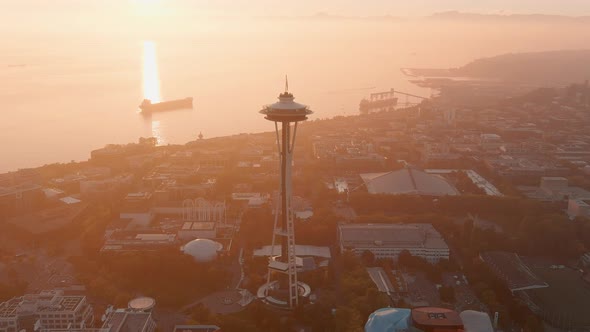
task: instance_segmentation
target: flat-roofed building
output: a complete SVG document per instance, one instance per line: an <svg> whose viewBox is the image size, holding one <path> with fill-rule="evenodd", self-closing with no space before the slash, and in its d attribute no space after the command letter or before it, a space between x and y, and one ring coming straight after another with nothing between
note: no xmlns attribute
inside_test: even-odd
<svg viewBox="0 0 590 332"><path fill-rule="evenodd" d="M173 332L214 332L221 331L220 327L215 325L176 325Z"/></svg>
<svg viewBox="0 0 590 332"><path fill-rule="evenodd" d="M0 186L0 216L11 216L33 211L38 210L42 205L45 200L45 195L41 186L34 184L27 183L8 187Z"/></svg>
<svg viewBox="0 0 590 332"><path fill-rule="evenodd" d="M211 239L216 238L217 234L217 228L215 222L184 222L181 229L178 232L178 238L182 240L203 239Z"/></svg>
<svg viewBox="0 0 590 332"><path fill-rule="evenodd" d="M108 332L154 332L156 329L156 325L151 312L137 311L126 309L117 309L116 311L112 312L104 323L103 328L108 328Z"/></svg>
<svg viewBox="0 0 590 332"><path fill-rule="evenodd" d="M69 327L78 328L82 328L93 325L93 310L91 305L87 301L85 296L66 296L62 290L53 290L51 291L43 291L38 294L29 294L9 300L0 304L0 332L15 332L23 330L32 331L33 329L40 330L64 329ZM36 325L39 329L34 329Z"/></svg>
<svg viewBox="0 0 590 332"><path fill-rule="evenodd" d="M573 219L577 217L581 217L590 218L590 196L585 198L569 199L568 204L568 215Z"/></svg>
<svg viewBox="0 0 590 332"><path fill-rule="evenodd" d="M451 332L459 332L464 331L464 328L462 320L459 314L455 311L451 309L432 307L413 308L411 314L412 325L421 331L428 332L446 331Z"/></svg>
<svg viewBox="0 0 590 332"><path fill-rule="evenodd" d="M134 251L152 251L159 250L166 247L171 247L176 245L176 234L160 233L138 233L135 231L119 231L107 232L107 238L100 252Z"/></svg>
<svg viewBox="0 0 590 332"><path fill-rule="evenodd" d="M550 287L547 283L538 277L521 259L516 253L497 251L480 252L480 258L483 262L497 278L503 281L511 292Z"/></svg>
<svg viewBox="0 0 590 332"><path fill-rule="evenodd" d="M574 199L584 199L590 197L590 192L580 187L569 186L567 178L561 177L541 177L540 187L519 186L519 188L527 197L538 200L545 201L560 201Z"/></svg>
<svg viewBox="0 0 590 332"><path fill-rule="evenodd" d="M103 195L111 193L124 187L125 186L129 185L133 182L134 178L134 174L122 174L114 177L103 179L96 179L80 181L80 193L84 196L88 196Z"/></svg>
<svg viewBox="0 0 590 332"><path fill-rule="evenodd" d="M261 193L243 192L237 192L232 194L232 200L235 202L242 202L244 207L253 208L257 208L261 207L268 202L270 195L262 195Z"/></svg>
<svg viewBox="0 0 590 332"><path fill-rule="evenodd" d="M360 256L364 251L371 251L377 259L384 258L398 259L400 253L405 250L414 256L421 257L431 263L436 263L443 259L449 259L450 251L445 241L440 234L431 224L340 224L338 227L338 238L341 251L347 250L351 250Z"/></svg>

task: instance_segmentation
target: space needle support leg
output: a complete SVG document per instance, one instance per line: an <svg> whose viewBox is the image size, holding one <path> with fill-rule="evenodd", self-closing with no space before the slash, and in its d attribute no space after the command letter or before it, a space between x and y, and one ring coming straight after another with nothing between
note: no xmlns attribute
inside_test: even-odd
<svg viewBox="0 0 590 332"><path fill-rule="evenodd" d="M289 149L290 141L289 133L290 129L290 125L289 122L282 122L281 161L281 227L284 232L288 231L289 198L290 186L290 175L289 173L290 169L289 165L290 147ZM283 236L281 243L281 261L288 263L288 240Z"/></svg>
<svg viewBox="0 0 590 332"><path fill-rule="evenodd" d="M290 307L292 308L298 305L298 287L296 259L295 242L294 217L291 209L289 209L288 224L289 258L289 279ZM289 180L289 190L288 194L289 200L289 205L292 195L292 187L291 174L292 160L296 136L297 132L298 122L294 122L294 126L293 135L289 153L288 164Z"/></svg>
<svg viewBox="0 0 590 332"><path fill-rule="evenodd" d="M296 134L297 134L298 122L295 122L294 126L294 130L293 134L292 141L290 148L291 155L293 153L295 144Z"/></svg>

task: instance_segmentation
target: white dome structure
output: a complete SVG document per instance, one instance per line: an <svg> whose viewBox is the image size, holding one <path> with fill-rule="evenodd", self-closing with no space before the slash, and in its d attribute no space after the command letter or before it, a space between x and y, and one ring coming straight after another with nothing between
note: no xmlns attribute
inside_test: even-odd
<svg viewBox="0 0 590 332"><path fill-rule="evenodd" d="M156 303L155 299L148 297L139 297L129 301L128 305L128 309L138 312L149 312L154 308Z"/></svg>
<svg viewBox="0 0 590 332"><path fill-rule="evenodd" d="M222 244L208 239L195 239L186 244L182 249L184 253L193 257L196 262L209 262L215 260L217 257L218 251L223 248Z"/></svg>

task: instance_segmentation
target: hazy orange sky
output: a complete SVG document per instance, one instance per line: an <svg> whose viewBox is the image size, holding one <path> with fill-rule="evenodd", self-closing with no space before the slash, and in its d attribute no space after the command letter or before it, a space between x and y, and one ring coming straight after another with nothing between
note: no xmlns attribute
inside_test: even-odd
<svg viewBox="0 0 590 332"><path fill-rule="evenodd" d="M130 3L151 3L158 2L167 6L188 6L208 12L231 14L240 13L248 14L279 15L304 15L322 11L344 15L382 15L386 14L403 16L428 15L435 12L453 10L489 13L535 13L565 15L590 15L590 1L586 0L478 0L418 0L408 1L374 0L363 1L353 0L324 0L320 1L310 0L286 1L264 0L219 0L215 1L197 0L3 0L3 13L10 9L24 9L32 11L64 11L103 8L118 8Z"/></svg>

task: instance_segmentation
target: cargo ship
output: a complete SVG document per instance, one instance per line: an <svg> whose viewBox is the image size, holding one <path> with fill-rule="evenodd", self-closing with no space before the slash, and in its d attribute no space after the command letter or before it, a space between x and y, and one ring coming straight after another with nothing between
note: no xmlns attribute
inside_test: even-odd
<svg viewBox="0 0 590 332"><path fill-rule="evenodd" d="M146 113L176 110L183 109L193 109L193 97L186 97L188 98L160 102L156 103L152 103L149 99L144 99L142 103L139 106L142 112Z"/></svg>

